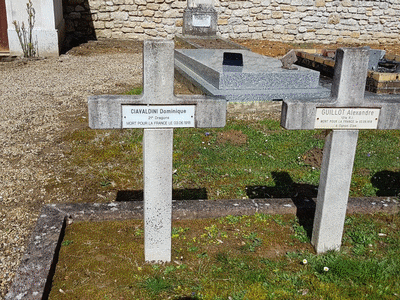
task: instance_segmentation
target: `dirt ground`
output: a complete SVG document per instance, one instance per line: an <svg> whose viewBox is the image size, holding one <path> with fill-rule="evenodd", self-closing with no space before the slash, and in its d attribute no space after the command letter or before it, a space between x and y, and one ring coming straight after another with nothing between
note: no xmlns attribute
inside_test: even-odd
<svg viewBox="0 0 400 300"><path fill-rule="evenodd" d="M342 47L361 47L368 46L374 49L379 49L386 50L387 53L400 54L400 42L396 44L362 44L362 43L354 45L346 44L329 44L307 43L302 44L296 43L284 43L275 41L273 42L265 40L237 40L237 42L255 52L263 55L275 57L284 55L291 49L336 49Z"/></svg>
<svg viewBox="0 0 400 300"><path fill-rule="evenodd" d="M340 44L298 43L285 43L277 41L261 40L234 40L233 42L250 49L252 51L266 56L277 57L285 55L290 49L336 49L342 47L359 47L368 46L372 48L386 50L387 53L400 54L400 42L396 44L344 44ZM91 41L74 48L68 51L68 54L75 55L94 55L104 53L137 53L142 51L142 43L134 40L101 40L97 41ZM195 42L205 48L227 48L231 46L226 43L218 42L212 39L208 40L202 39L197 41L193 39L189 40ZM182 48L186 46L176 41L176 48Z"/></svg>
<svg viewBox="0 0 400 300"><path fill-rule="evenodd" d="M247 48L256 53L263 55L274 57L279 57L283 56L292 49L336 49L342 47L362 47L367 46L376 49L380 49L384 50L388 53L400 55L400 42L395 44L343 44L299 43L285 43L277 41L261 40L239 40L203 39L192 39L187 40L204 48L219 49L230 49L235 48L235 43L239 46ZM81 56L93 56L108 53L142 53L143 42L134 40L114 40L104 39L102 40L92 41L73 48L66 52L68 55ZM175 94L196 94L201 92L192 86L188 86L187 83L180 80L175 80ZM187 44L183 43L178 38L175 42L175 48L194 48Z"/></svg>

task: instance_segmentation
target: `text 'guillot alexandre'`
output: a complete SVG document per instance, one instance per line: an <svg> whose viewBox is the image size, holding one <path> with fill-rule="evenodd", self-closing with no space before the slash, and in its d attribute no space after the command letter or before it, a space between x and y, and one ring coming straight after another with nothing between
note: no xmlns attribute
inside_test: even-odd
<svg viewBox="0 0 400 300"><path fill-rule="evenodd" d="M380 110L379 108L316 108L316 116L314 128L319 129L376 129L377 127L379 118Z"/></svg>
<svg viewBox="0 0 400 300"><path fill-rule="evenodd" d="M145 105L122 105L122 128L163 128L186 127L194 127L194 123L195 105L155 105L151 106Z"/></svg>

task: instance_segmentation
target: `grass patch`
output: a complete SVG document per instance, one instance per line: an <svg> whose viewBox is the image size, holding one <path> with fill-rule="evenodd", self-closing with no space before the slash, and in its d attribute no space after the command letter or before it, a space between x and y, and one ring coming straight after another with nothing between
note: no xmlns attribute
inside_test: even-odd
<svg viewBox="0 0 400 300"><path fill-rule="evenodd" d="M343 247L340 252L331 252L316 256L308 240L301 238L305 235L295 216L256 214L252 216L231 216L215 219L173 221L172 263L157 265L145 263L143 249L143 222L136 220L113 222L87 222L75 223L67 227L55 276L49 299L258 299L397 299L400 294L400 230L400 215L377 214L373 215L351 215L346 218Z"/></svg>
<svg viewBox="0 0 400 300"><path fill-rule="evenodd" d="M133 89L128 91L126 94L127 95L138 95L142 94L143 90L143 88L141 87L136 87L138 88L133 88Z"/></svg>
<svg viewBox="0 0 400 300"><path fill-rule="evenodd" d="M173 175L174 198L179 199L226 199L291 197L296 196L315 197L319 181L321 156L326 132L319 130L288 131L281 128L278 121L269 119L257 120L250 118L237 118L229 116L225 127L206 129L179 128L174 130ZM68 147L65 153L69 162L59 180L48 185L47 189L68 189L77 201L113 201L119 191L129 191L137 193L125 194L128 198L119 200L129 200L141 194L136 192L143 189L142 160L142 140L143 130L137 129L113 130L101 130L81 129L64 136L64 142ZM400 144L400 131L365 130L360 132L351 185L350 196L397 196L400 192L400 161L398 151ZM100 195L108 196L94 199L92 195ZM76 184L70 183L73 177ZM76 189L77 184L83 188Z"/></svg>

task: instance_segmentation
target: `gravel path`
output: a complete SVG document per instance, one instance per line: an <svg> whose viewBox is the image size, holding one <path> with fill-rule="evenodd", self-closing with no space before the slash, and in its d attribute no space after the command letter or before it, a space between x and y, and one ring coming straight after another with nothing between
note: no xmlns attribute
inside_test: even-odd
<svg viewBox="0 0 400 300"><path fill-rule="evenodd" d="M17 61L0 63L0 209L0 299L4 296L13 278L31 230L34 225L41 206L45 203L53 202L68 201L68 195L63 195L65 199L54 199L54 195L46 194L45 186L52 180L57 180L57 175L61 172L63 158L62 137L64 132L78 116L85 117L87 110L87 99L88 95L120 92L141 83L141 53L113 53L81 56L63 55L59 57L33 61Z"/></svg>

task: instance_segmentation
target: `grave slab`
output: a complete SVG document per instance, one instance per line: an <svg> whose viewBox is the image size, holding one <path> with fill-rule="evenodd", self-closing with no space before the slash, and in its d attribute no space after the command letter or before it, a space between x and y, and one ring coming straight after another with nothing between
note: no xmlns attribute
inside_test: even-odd
<svg viewBox="0 0 400 300"><path fill-rule="evenodd" d="M260 55L247 50L217 49L177 49L175 52L175 69L182 75L209 95L225 97L228 101L237 102L272 100L278 100L294 98L297 99L308 99L329 97L330 91L323 87L319 86L319 72L299 66L297 70L290 70L282 68L282 62L278 59L273 58ZM223 65L223 61L224 53L233 53L241 54L243 57L243 66L231 66Z"/></svg>
<svg viewBox="0 0 400 300"><path fill-rule="evenodd" d="M26 252L21 261L11 286L4 300L39 300L48 299L51 288L53 276L55 272L58 256L66 226L74 222L87 221L94 221L143 219L143 201L132 201L128 202L94 203L68 203L44 205L41 211L28 243ZM213 201L201 200L195 200L173 201L173 211L172 216L174 220L184 219L215 218L231 215L250 215L255 213L276 214L297 214L301 211L315 210L314 201L295 203L290 199L276 199L218 200ZM400 212L400 205L396 197L378 197L374 198L349 198L347 213L363 213L380 212L390 214Z"/></svg>

